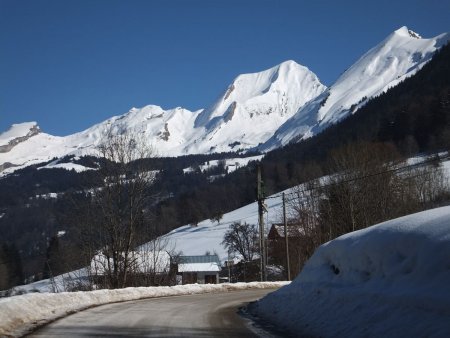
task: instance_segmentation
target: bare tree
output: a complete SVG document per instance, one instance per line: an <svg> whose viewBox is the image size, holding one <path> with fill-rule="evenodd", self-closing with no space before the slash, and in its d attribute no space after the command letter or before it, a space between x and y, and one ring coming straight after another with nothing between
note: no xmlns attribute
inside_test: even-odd
<svg viewBox="0 0 450 338"><path fill-rule="evenodd" d="M8 267L6 258L3 252L0 247L0 290L5 290L9 288L10 286L8 282Z"/></svg>
<svg viewBox="0 0 450 338"><path fill-rule="evenodd" d="M240 255L242 258L242 276L244 281L247 281L247 278L252 278L257 276L257 272L253 268L251 263L259 251L258 242L259 242L259 238L256 226L257 225L245 223L235 222L230 225L229 229L225 234L222 243L228 250L229 253L234 253Z"/></svg>
<svg viewBox="0 0 450 338"><path fill-rule="evenodd" d="M449 192L449 183L448 179L445 175L441 166L439 163L435 163L414 167L407 171L406 178L411 178L410 181L413 190L411 194L415 195L417 201L425 207L429 206L434 207L439 201L441 197Z"/></svg>
<svg viewBox="0 0 450 338"><path fill-rule="evenodd" d="M159 236L138 248L138 258L134 267L136 271L136 275L140 276L137 286L170 285L175 284L175 276L176 272L173 268L173 263L178 261L178 258L181 254L175 251L175 246L171 244L167 238L163 236Z"/></svg>
<svg viewBox="0 0 450 338"><path fill-rule="evenodd" d="M231 224L229 230L225 234L222 244L231 252L240 254L242 256L243 260L247 262L252 260L257 252L258 252L258 248L257 244L258 240L258 235L257 230L255 225L246 223L235 222Z"/></svg>
<svg viewBox="0 0 450 338"><path fill-rule="evenodd" d="M323 228L320 219L319 209L321 198L320 189L320 181L316 180L300 185L293 189L293 194L287 203L288 215L288 227L290 270L292 276L297 275L304 265L314 252L317 247L327 240L328 236L328 229ZM285 245L283 242L283 249Z"/></svg>
<svg viewBox="0 0 450 338"><path fill-rule="evenodd" d="M399 157L395 149L391 145L372 143L358 143L345 146L332 151L330 161L330 171L335 173L330 175L321 192L323 196L321 207L321 220L329 225L329 240L342 234L364 228L387 219L399 216L398 211L402 201L402 180L394 170L400 163Z"/></svg>
<svg viewBox="0 0 450 338"><path fill-rule="evenodd" d="M143 232L150 223L148 208L149 200L149 188L155 178L155 173L147 169L140 160L153 156L152 148L148 146L142 137L134 137L127 134L114 135L110 132L104 142L98 146L98 151L102 164L98 172L100 186L91 191L90 203L83 212L87 215L85 230L88 238L88 252L91 257L95 254L105 256L100 260L104 279L105 287L114 288L119 288L127 286L129 276L132 271L135 258L132 253L137 244L141 244L138 234Z"/></svg>
<svg viewBox="0 0 450 338"><path fill-rule="evenodd" d="M289 254L292 274L298 273L304 263L313 253L316 247L343 234L370 226L383 221L439 205L439 200L444 200L449 193L449 184L439 164L417 165L408 165L407 161L402 160L392 145L376 143L357 143L338 148L330 153L328 170L331 174L321 179L303 184L294 189L288 201L289 247ZM284 244L274 243L274 259L282 262Z"/></svg>
<svg viewBox="0 0 450 338"><path fill-rule="evenodd" d="M224 214L220 211L216 212L215 215L210 219L213 223L215 221L219 226L221 219L222 221L223 215Z"/></svg>

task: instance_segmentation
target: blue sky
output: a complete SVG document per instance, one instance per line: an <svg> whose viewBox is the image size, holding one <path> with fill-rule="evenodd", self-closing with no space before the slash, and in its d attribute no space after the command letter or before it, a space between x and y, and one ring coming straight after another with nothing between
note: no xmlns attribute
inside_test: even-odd
<svg viewBox="0 0 450 338"><path fill-rule="evenodd" d="M363 54L393 31L404 25L425 37L432 37L450 30L450 0L331 1L271 0L128 0L0 0L0 131L4 131L13 123L37 121L43 130L54 135L67 135L87 128L112 116L125 113L132 107L140 107L150 104L159 105L166 109L180 106L192 110L204 108L211 104L237 75L264 70L291 58L316 73L324 84L329 85L347 68Z"/></svg>

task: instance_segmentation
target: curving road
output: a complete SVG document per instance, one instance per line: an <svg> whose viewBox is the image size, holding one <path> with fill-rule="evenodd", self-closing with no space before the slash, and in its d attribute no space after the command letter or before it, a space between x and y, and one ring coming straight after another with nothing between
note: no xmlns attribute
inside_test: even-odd
<svg viewBox="0 0 450 338"><path fill-rule="evenodd" d="M244 337L271 336L253 327L250 322L237 314L237 309L249 302L260 298L275 290L271 289L258 289L254 290L236 291L226 293L206 294L146 299L134 301L104 305L73 314L52 323L27 336L29 337L195 337Z"/></svg>

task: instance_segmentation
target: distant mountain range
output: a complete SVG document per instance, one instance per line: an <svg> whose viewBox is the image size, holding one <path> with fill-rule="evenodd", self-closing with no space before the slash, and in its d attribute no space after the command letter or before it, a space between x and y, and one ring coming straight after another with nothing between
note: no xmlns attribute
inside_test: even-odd
<svg viewBox="0 0 450 338"><path fill-rule="evenodd" d="M353 65L342 74L333 85L328 88L321 83L316 75L307 68L292 61L287 61L267 70L257 73L239 75L211 107L193 112L182 108L164 110L158 106L150 105L139 109L134 108L123 115L113 117L84 131L64 137L57 137L42 132L35 121L13 125L8 131L0 134L0 172L6 173L22 167L70 155L79 156L93 154L96 146L102 142L108 133L119 134L127 132L144 135L157 151L160 157L219 152L258 150L267 151L313 136L358 110L371 98L381 94L408 77L413 75L431 59L436 51L450 40L450 33L445 33L426 40L404 26L395 31L366 53Z"/></svg>

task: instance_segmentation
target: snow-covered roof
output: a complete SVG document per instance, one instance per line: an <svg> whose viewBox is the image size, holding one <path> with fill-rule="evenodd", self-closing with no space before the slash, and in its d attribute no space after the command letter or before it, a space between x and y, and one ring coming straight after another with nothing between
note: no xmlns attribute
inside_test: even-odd
<svg viewBox="0 0 450 338"><path fill-rule="evenodd" d="M207 255L185 256L179 256L178 272L190 272L213 271L220 271L221 267L220 261L218 256L214 254L215 255Z"/></svg>
<svg viewBox="0 0 450 338"><path fill-rule="evenodd" d="M183 264L183 263L178 265L178 271L181 272L207 272L205 271L212 272L217 272L221 270L220 265L215 262L211 262L207 263L189 263Z"/></svg>
<svg viewBox="0 0 450 338"><path fill-rule="evenodd" d="M218 255L214 254L212 255L196 255L184 256L180 256L178 260L181 263L209 263L213 262L219 264L220 264L220 261Z"/></svg>

